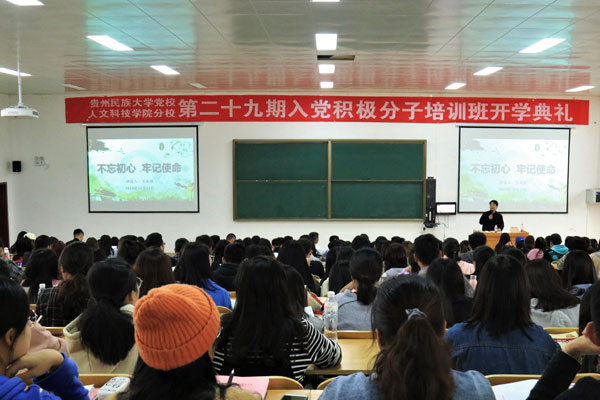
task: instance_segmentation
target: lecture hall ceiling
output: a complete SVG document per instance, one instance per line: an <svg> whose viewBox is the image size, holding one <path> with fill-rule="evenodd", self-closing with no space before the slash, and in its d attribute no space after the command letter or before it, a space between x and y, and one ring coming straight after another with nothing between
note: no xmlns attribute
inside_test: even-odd
<svg viewBox="0 0 600 400"><path fill-rule="evenodd" d="M582 85L595 85L599 87L580 94L600 95L600 0L342 0L337 3L318 3L307 0L266 1L254 0L40 0L46 5L38 7L22 7L0 0L0 67L16 69L17 42L20 48L22 70L34 76L23 78L24 94L167 92L300 92L345 93L351 92L446 93L458 95L511 94L564 95L566 89ZM321 75L318 70L317 54L354 55L355 61L335 61L335 74ZM129 52L116 52L87 39L86 35L108 35L134 49ZM520 54L520 50L543 38L565 38L564 42L539 54ZM338 33L336 51L316 51L314 33ZM0 93L16 94L16 77L0 73ZM149 67L156 64L166 64L181 73L176 76L165 76ZM488 66L504 67L501 71L489 76L473 76L474 72ZM467 86L457 91L443 91L451 82L465 82ZM319 89L321 80L334 81L334 89ZM205 91L193 87L189 83L199 83L207 87ZM83 91L66 88L65 83L87 89Z"/></svg>

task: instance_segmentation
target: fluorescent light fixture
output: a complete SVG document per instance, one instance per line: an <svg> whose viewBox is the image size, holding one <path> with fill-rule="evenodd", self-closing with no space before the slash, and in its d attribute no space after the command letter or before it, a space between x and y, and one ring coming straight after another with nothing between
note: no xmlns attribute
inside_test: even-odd
<svg viewBox="0 0 600 400"><path fill-rule="evenodd" d="M17 71L6 68L0 67L0 73L8 74L11 75L18 76L19 74ZM26 73L25 73L21 71L20 74L22 77L26 77L31 76L30 74Z"/></svg>
<svg viewBox="0 0 600 400"><path fill-rule="evenodd" d="M133 51L132 48L121 43L111 37L107 35L90 35L86 37L110 49L117 51Z"/></svg>
<svg viewBox="0 0 600 400"><path fill-rule="evenodd" d="M501 70L504 67L486 67L474 73L475 76L485 76L490 75Z"/></svg>
<svg viewBox="0 0 600 400"><path fill-rule="evenodd" d="M324 33L315 34L316 44L317 50L336 50L337 46L337 34L333 33L332 34Z"/></svg>
<svg viewBox="0 0 600 400"><path fill-rule="evenodd" d="M545 38L520 51L519 53L539 53L544 51L565 41L565 38Z"/></svg>
<svg viewBox="0 0 600 400"><path fill-rule="evenodd" d="M588 85L585 85L581 86L573 88L566 90L566 92L577 92L589 90L595 88L595 86Z"/></svg>
<svg viewBox="0 0 600 400"><path fill-rule="evenodd" d="M150 67L166 75L178 75L181 74L177 71L173 69L168 66L164 65L153 65Z"/></svg>
<svg viewBox="0 0 600 400"><path fill-rule="evenodd" d="M189 83L190 85L195 87L199 89L206 89L207 87L199 83Z"/></svg>
<svg viewBox="0 0 600 400"><path fill-rule="evenodd" d="M320 83L320 87L323 89L329 89L333 88L334 84L332 81L321 81Z"/></svg>
<svg viewBox="0 0 600 400"><path fill-rule="evenodd" d="M69 88L77 90L87 90L84 88L76 85L70 84L63 84L63 86Z"/></svg>
<svg viewBox="0 0 600 400"><path fill-rule="evenodd" d="M41 2L37 0L6 0L9 2L16 5L21 6L42 6L45 5Z"/></svg>
<svg viewBox="0 0 600 400"><path fill-rule="evenodd" d="M446 90L454 90L459 89L467 85L465 84L467 83L455 82L445 87Z"/></svg>
<svg viewBox="0 0 600 400"><path fill-rule="evenodd" d="M341 0L310 0L313 2L338 2Z"/></svg>
<svg viewBox="0 0 600 400"><path fill-rule="evenodd" d="M335 65L333 64L319 64L319 73L324 74L333 74L335 71Z"/></svg>

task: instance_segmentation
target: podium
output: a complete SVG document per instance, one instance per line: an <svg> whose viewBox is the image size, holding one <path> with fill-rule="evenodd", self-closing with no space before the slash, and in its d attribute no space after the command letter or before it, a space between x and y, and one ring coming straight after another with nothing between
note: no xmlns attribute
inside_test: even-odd
<svg viewBox="0 0 600 400"><path fill-rule="evenodd" d="M498 244L500 237L502 233L508 233L511 239L511 242L516 246L516 238L519 236L527 237L530 233L526 231L520 232L482 232L485 234L487 241L486 245L494 249L497 244Z"/></svg>

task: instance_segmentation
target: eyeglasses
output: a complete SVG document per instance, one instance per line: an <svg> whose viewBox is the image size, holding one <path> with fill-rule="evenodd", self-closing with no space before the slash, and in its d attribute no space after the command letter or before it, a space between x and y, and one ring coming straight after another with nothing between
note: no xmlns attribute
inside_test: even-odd
<svg viewBox="0 0 600 400"><path fill-rule="evenodd" d="M141 278L137 277L136 278L136 283L138 290L140 289L143 283L143 280Z"/></svg>

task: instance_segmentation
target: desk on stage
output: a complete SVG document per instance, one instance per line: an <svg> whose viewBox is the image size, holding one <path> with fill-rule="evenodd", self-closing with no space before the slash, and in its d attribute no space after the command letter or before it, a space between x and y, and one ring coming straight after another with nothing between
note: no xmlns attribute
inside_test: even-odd
<svg viewBox="0 0 600 400"><path fill-rule="evenodd" d="M486 245L494 249L497 244L498 244L500 237L503 232L483 232L487 239ZM505 232L509 234L509 235L513 244L516 246L515 240L519 236L527 237L530 233L526 231L521 232Z"/></svg>

